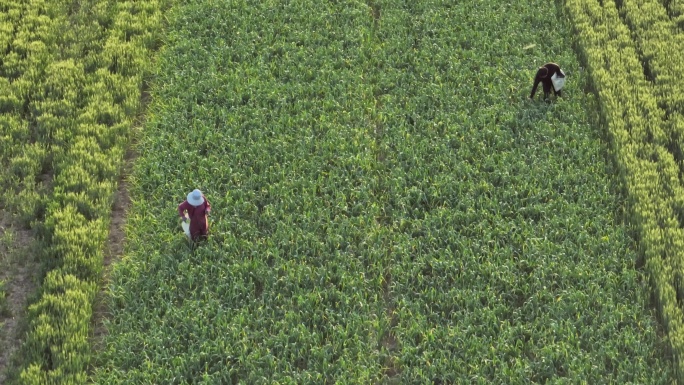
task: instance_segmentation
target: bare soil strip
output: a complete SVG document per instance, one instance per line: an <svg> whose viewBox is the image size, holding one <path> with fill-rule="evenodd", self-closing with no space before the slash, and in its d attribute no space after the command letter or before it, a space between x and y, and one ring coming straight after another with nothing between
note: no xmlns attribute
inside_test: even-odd
<svg viewBox="0 0 684 385"><path fill-rule="evenodd" d="M14 352L21 346L22 331L25 327L24 321L29 298L36 293L40 271L40 266L35 256L36 243L31 230L23 229L15 227L9 214L5 212L0 212L0 281L3 281L6 294L7 311L0 313L0 384L5 382Z"/></svg>
<svg viewBox="0 0 684 385"><path fill-rule="evenodd" d="M396 326L397 320L395 313L394 299L391 290L391 279L390 266L386 266L387 270L384 277L382 287L382 295L384 306L385 316L389 321L389 328L380 336L379 345L387 351L387 355L382 358L380 364L382 368L383 379L383 383L390 384L398 383L401 368L396 358L399 342L393 330ZM370 117L373 123L373 130L376 146L376 161L380 164L384 163L387 156L386 152L381 145L384 139L385 129L383 122L376 114ZM381 5L374 0L367 0L367 4L369 8L373 22L373 27L376 31L380 27L381 13ZM373 93L375 100L375 111L381 111L383 107L378 90L374 90ZM383 225L388 225L388 217L381 217L376 220ZM376 196L382 196L382 191L378 191ZM384 199L379 198L385 205ZM378 178L385 178L381 174ZM384 181L378 184L383 185Z"/></svg>
<svg viewBox="0 0 684 385"><path fill-rule="evenodd" d="M100 350L103 338L107 334L103 322L108 313L106 302L106 297L107 293L106 288L109 283L109 277L112 263L122 256L124 251L125 231L126 216L131 203L126 179L130 173L134 157L133 153L129 151L126 157L125 165L119 180L117 190L115 194L109 231L109 236L104 256L101 289L95 301L93 310L92 327L93 333L91 343L95 352Z"/></svg>
<svg viewBox="0 0 684 385"><path fill-rule="evenodd" d="M396 327L397 321L394 303L391 292L391 274L388 269L383 281L383 297L386 307L386 314L390 321L390 327L388 332L386 332L381 341L381 346L386 349L390 355L383 364L383 376L384 374L389 384L394 384L398 379L401 369L398 362L397 363L395 355L398 348L399 342L392 329Z"/></svg>
<svg viewBox="0 0 684 385"><path fill-rule="evenodd" d="M137 156L135 149L138 133L145 121L145 112L150 99L150 94L146 90L141 93L141 105L139 114L131 132L131 141L125 156L123 168L120 173L113 204L108 240L104 254L103 267L103 273L100 290L93 306L92 329L91 344L95 353L101 350L104 337L107 332L103 322L108 315L107 304L107 288L110 282L111 266L124 254L125 238L125 226L127 214L131 206L131 201L128 189L127 179L130 175Z"/></svg>

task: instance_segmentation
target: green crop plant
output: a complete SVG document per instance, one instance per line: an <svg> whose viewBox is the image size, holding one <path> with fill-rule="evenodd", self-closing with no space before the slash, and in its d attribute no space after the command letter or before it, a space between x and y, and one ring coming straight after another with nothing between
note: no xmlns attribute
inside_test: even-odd
<svg viewBox="0 0 684 385"><path fill-rule="evenodd" d="M677 25L681 29L679 30L684 30L684 2L677 0L670 1L666 0L662 0L661 2L666 9L669 16Z"/></svg>
<svg viewBox="0 0 684 385"><path fill-rule="evenodd" d="M130 382L301 383L513 383L517 382L668 383L674 370L662 352L655 318L645 310L647 295L633 262L638 256L626 226L616 214L626 205L613 164L605 160L600 134L591 124L590 111L609 102L581 91L588 79L566 39L573 32L556 15L554 4L540 1L455 3L438 1L251 1L229 2L196 0L177 4L170 10L167 42L158 62L152 104L137 148L139 153L131 180L133 207L128 219L127 256L113 269L105 349L94 364L93 383L111 384ZM212 202L211 233L207 243L190 251L181 233L175 208L192 186L202 189ZM571 80L563 98L549 104L526 101L535 69L550 57L564 65Z"/></svg>
<svg viewBox="0 0 684 385"><path fill-rule="evenodd" d="M0 280L0 317L4 317L8 316L10 311L9 309L9 305L7 301L6 282L2 280Z"/></svg>

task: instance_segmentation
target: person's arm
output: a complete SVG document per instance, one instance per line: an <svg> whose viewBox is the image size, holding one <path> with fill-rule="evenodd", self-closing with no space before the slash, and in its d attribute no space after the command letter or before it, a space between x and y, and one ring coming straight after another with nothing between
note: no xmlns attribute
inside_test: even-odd
<svg viewBox="0 0 684 385"><path fill-rule="evenodd" d="M189 209L189 203L186 201L185 201L178 205L178 212L180 217L184 220L186 220L186 217L184 212Z"/></svg>
<svg viewBox="0 0 684 385"><path fill-rule="evenodd" d="M533 98L536 91L539 83L541 80L540 76L539 75L539 70L538 70L536 75L535 76L533 87L531 91L531 93L529 97L531 99Z"/></svg>
<svg viewBox="0 0 684 385"><path fill-rule="evenodd" d="M209 213L211 210L211 205L207 198L203 194L203 197L205 201L206 205L205 210L206 214L210 214Z"/></svg>

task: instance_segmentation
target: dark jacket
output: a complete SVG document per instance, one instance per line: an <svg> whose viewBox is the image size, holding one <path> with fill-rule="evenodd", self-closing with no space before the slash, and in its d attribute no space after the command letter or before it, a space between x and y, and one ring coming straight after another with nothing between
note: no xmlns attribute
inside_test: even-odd
<svg viewBox="0 0 684 385"><path fill-rule="evenodd" d="M543 86L545 97L548 97L549 93L553 88L553 84L551 78L554 74L561 74L560 66L554 63L548 63L543 66L539 68L535 76L533 87L529 98L533 98L539 83L541 82ZM553 91L557 94L560 92Z"/></svg>

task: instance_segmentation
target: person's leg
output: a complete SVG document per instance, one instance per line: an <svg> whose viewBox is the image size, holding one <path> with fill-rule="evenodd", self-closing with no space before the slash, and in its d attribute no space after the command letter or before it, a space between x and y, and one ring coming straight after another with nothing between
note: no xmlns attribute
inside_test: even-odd
<svg viewBox="0 0 684 385"><path fill-rule="evenodd" d="M201 229L198 222L199 221L193 220L190 221L189 231L191 240L195 241L197 238L201 233Z"/></svg>
<svg viewBox="0 0 684 385"><path fill-rule="evenodd" d="M206 229L204 229L200 226L196 232L192 233L192 240L194 245L197 246L207 239L207 234Z"/></svg>
<svg viewBox="0 0 684 385"><path fill-rule="evenodd" d="M549 99L550 93L552 87L548 84L545 82L542 83L543 85L544 99L547 100Z"/></svg>
<svg viewBox="0 0 684 385"><path fill-rule="evenodd" d="M205 214L205 216L203 221L200 221L199 231L201 236L202 236L206 237L208 234L208 218Z"/></svg>
<svg viewBox="0 0 684 385"><path fill-rule="evenodd" d="M193 242L197 242L200 237L201 237L201 233L198 231L191 233L191 238Z"/></svg>
<svg viewBox="0 0 684 385"><path fill-rule="evenodd" d="M199 221L196 233L193 233L193 241L194 241L196 245L203 241L207 240L208 236L208 220L206 216L204 221Z"/></svg>

